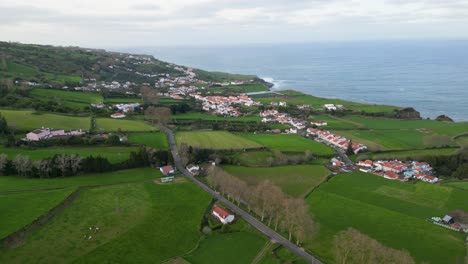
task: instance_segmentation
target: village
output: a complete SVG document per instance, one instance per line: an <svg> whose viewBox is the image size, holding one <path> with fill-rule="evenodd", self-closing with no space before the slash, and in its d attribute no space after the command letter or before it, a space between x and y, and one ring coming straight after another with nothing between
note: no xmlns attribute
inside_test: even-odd
<svg viewBox="0 0 468 264"><path fill-rule="evenodd" d="M414 179L419 180L430 183L436 183L440 180L437 177L433 176L433 169L428 163L415 161L404 162L397 160L390 160L392 161L382 160L375 161L369 160L362 160L357 163L360 171L368 173L372 173L378 176L393 180L403 181L407 181L410 179Z"/></svg>

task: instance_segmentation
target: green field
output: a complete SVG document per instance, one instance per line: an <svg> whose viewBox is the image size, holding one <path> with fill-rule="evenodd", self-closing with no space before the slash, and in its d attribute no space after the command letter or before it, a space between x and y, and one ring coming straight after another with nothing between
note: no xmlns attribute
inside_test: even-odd
<svg viewBox="0 0 468 264"><path fill-rule="evenodd" d="M414 184L391 181L374 175L357 172L336 176L312 193L307 200L316 220L320 226L319 233L307 247L315 253L332 263L333 257L333 238L340 231L350 227L357 229L387 246L397 249L406 249L418 262L425 261L429 263L455 263L462 260L466 253L464 242L464 235L429 223L426 219L433 216L442 216L457 208L468 210L468 192L462 190L419 182Z"/></svg>
<svg viewBox="0 0 468 264"><path fill-rule="evenodd" d="M178 132L176 135L176 140L177 144L184 143L188 145L196 148L213 149L233 149L240 149L259 148L263 146L255 142L233 134L225 131L193 131L191 132Z"/></svg>
<svg viewBox="0 0 468 264"><path fill-rule="evenodd" d="M286 96L282 97L273 97L259 98L258 100L263 103L277 102L281 101L285 101L289 104L297 105L300 104L306 104L310 105L316 109L323 109L323 104L340 104L344 106L348 109L361 112L364 111L369 113L378 112L393 113L394 109L398 109L401 107L384 105L369 104L346 101L339 99L332 99L316 97L311 95L307 95L296 91L282 91L280 92Z"/></svg>
<svg viewBox="0 0 468 264"><path fill-rule="evenodd" d="M32 111L22 110L0 110L0 112L6 119L10 127L14 127L19 130L26 131L37 129L42 127L55 128L59 128L67 130L75 130L82 129L87 131L90 127L90 117L78 117L44 113L37 113Z"/></svg>
<svg viewBox="0 0 468 264"><path fill-rule="evenodd" d="M248 183L250 185L256 185L263 181L268 180L282 189L286 193L295 197L305 196L309 191L323 182L330 173L324 166L318 165L298 165L296 166L283 166L267 168L253 168L237 166L225 166L223 167L228 173L241 179Z"/></svg>
<svg viewBox="0 0 468 264"><path fill-rule="evenodd" d="M154 127L141 121L121 119L103 118L96 118L96 129L99 131L113 132L121 130L122 131L130 132L149 131L154 131L158 129Z"/></svg>
<svg viewBox="0 0 468 264"><path fill-rule="evenodd" d="M333 149L321 143L296 135L278 134L280 135L272 134L242 134L242 136L250 140L254 141L267 147L273 149L279 150L283 152L303 152L307 150L316 155L324 155L326 156L335 154L334 153Z"/></svg>
<svg viewBox="0 0 468 264"><path fill-rule="evenodd" d="M287 263L300 264L307 264L307 261L297 256L291 252L287 249L281 246L280 245L279 249L277 244L272 244L259 263L262 264L283 264ZM274 253L272 252L274 249Z"/></svg>
<svg viewBox="0 0 468 264"><path fill-rule="evenodd" d="M324 126L323 129L353 129L362 128L365 126L361 124L353 121L342 118L324 114L320 115L315 115L309 116L309 120L312 121L326 121L328 126Z"/></svg>
<svg viewBox="0 0 468 264"><path fill-rule="evenodd" d="M208 89L211 91L218 92L222 92L226 91L227 92L244 93L257 92L268 91L268 89L265 85L261 84L246 84L242 85L230 85L219 87L212 87Z"/></svg>
<svg viewBox="0 0 468 264"><path fill-rule="evenodd" d="M244 122L260 122L261 118L258 116L249 116L235 117L237 118L231 117L233 118L227 117L222 117L200 112L194 112L190 113L187 113L174 115L171 117L175 120L195 120L202 119L200 120L218 121L225 121Z"/></svg>
<svg viewBox="0 0 468 264"><path fill-rule="evenodd" d="M88 174L64 178L41 179L37 179L9 176L0 176L0 193L5 192L23 190L36 190L56 188L64 188L86 186L93 186L106 184L110 184L135 181L155 179L162 175L159 170L151 168L140 168L136 169L123 170L105 173Z"/></svg>
<svg viewBox="0 0 468 264"><path fill-rule="evenodd" d="M211 235L201 241L196 250L192 253L184 258L193 264L218 263L228 264L247 263L251 263L266 243L266 239L262 236L253 232L244 231L242 232L237 232Z"/></svg>
<svg viewBox="0 0 468 264"><path fill-rule="evenodd" d="M59 74L54 74L40 71L35 67L28 65L7 61L6 65L6 69L0 69L0 76L11 77L19 77L23 79L44 79L48 81L52 80L55 81L59 81L63 82L68 81L77 82L81 82L82 78L78 76Z"/></svg>
<svg viewBox="0 0 468 264"><path fill-rule="evenodd" d="M458 182L449 182L442 185L456 188L464 189L468 191L468 181L462 181Z"/></svg>
<svg viewBox="0 0 468 264"><path fill-rule="evenodd" d="M96 93L83 92L67 91L60 90L56 89L46 89L34 88L30 93L33 97L44 100L54 100L62 103L65 105L72 107L81 107L90 106L90 104L103 102L103 98L100 94Z"/></svg>
<svg viewBox="0 0 468 264"><path fill-rule="evenodd" d="M79 155L83 157L94 156L99 156L107 158L111 163L118 163L123 161L128 160L131 151L137 152L139 148L133 147L66 147L53 147L33 149L23 148L7 148L0 146L0 152L8 155L10 159L14 159L16 155L20 154L29 156L31 159L36 160L47 158L49 158L57 154L75 154Z"/></svg>
<svg viewBox="0 0 468 264"><path fill-rule="evenodd" d="M371 151L392 150L419 149L435 147L439 145L441 141L435 141L431 142L430 140L433 135L416 130L345 130L341 131L333 131L340 135L351 139L355 142L366 144ZM449 146L457 146L456 142L450 141Z"/></svg>
<svg viewBox="0 0 468 264"><path fill-rule="evenodd" d="M422 130L429 134L433 133L451 136L455 136L464 133L468 132L468 122L443 122L432 120L407 120L384 118L376 118L364 117L353 116L349 117L343 117L342 119L350 122L354 122L361 125L364 128L378 130L396 130L407 129Z"/></svg>
<svg viewBox="0 0 468 264"><path fill-rule="evenodd" d="M412 150L398 151L394 151L375 153L363 154L350 156L351 159L357 161L365 159L398 159L402 160L409 159L418 159L422 158L426 156L445 156L452 155L458 152L460 148L439 148L435 149Z"/></svg>
<svg viewBox="0 0 468 264"><path fill-rule="evenodd" d="M131 97L133 98L104 98L104 102L107 103L116 103L114 104L123 103L141 103L143 99L139 98Z"/></svg>
<svg viewBox="0 0 468 264"><path fill-rule="evenodd" d="M129 133L128 138L129 142L133 144L144 145L157 149L168 149L169 147L167 140L167 138L165 134L160 132L153 132L151 133Z"/></svg>
<svg viewBox="0 0 468 264"><path fill-rule="evenodd" d="M20 229L24 226L30 223L44 213L58 204L74 190L73 188L69 188L65 189L40 192L9 194L0 194L0 211L2 215L0 229L0 239Z"/></svg>
<svg viewBox="0 0 468 264"><path fill-rule="evenodd" d="M15 249L4 249L0 251L0 263L62 263L66 262L83 263L159 263L183 254L194 248L200 236L199 227L201 219L210 200L209 196L195 185L190 183L183 183L164 185L149 182L96 188L84 191L69 207L38 231L28 238L23 246ZM93 227L99 227L99 231L94 231Z"/></svg>

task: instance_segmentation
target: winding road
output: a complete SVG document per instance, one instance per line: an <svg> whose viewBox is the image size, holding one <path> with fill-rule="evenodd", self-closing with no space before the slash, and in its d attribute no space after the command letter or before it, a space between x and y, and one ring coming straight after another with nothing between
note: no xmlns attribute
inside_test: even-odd
<svg viewBox="0 0 468 264"><path fill-rule="evenodd" d="M173 132L166 127L160 126L161 130L166 134L173 157L176 168L185 176L191 180L201 188L207 192L230 209L231 211L240 216L251 225L271 239L288 249L295 254L305 259L310 263L317 264L321 264L321 262L317 259L299 247L271 229L260 221L225 198L213 190L208 186L194 177L192 174L185 169L180 160L177 149Z"/></svg>

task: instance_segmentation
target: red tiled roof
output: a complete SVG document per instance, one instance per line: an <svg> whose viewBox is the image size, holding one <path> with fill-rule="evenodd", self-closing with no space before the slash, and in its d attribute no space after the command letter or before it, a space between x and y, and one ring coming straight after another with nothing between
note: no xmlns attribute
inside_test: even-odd
<svg viewBox="0 0 468 264"><path fill-rule="evenodd" d="M216 212L220 217L224 219L228 217L228 216L232 214L231 213L225 209L219 206L215 206L214 208L213 206L213 212Z"/></svg>

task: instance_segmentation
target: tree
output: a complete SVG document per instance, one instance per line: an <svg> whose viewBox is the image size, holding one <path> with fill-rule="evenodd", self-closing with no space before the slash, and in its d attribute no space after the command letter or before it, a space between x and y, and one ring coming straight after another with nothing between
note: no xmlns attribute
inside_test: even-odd
<svg viewBox="0 0 468 264"><path fill-rule="evenodd" d="M8 163L8 156L5 154L0 154L0 175L3 175L4 172Z"/></svg>
<svg viewBox="0 0 468 264"><path fill-rule="evenodd" d="M166 107L155 107L149 106L145 111L145 117L150 120L153 125L157 124L166 125L169 120L170 122L171 116L172 114L170 109Z"/></svg>
<svg viewBox="0 0 468 264"><path fill-rule="evenodd" d="M183 166L185 166L189 163L190 159L189 146L185 143L181 143L178 149L178 155Z"/></svg>
<svg viewBox="0 0 468 264"><path fill-rule="evenodd" d="M32 171L33 165L32 161L29 156L25 156L20 154L18 155L17 155L13 161L13 164L17 172L20 176L30 176Z"/></svg>
<svg viewBox="0 0 468 264"><path fill-rule="evenodd" d="M34 165L38 172L38 176L41 178L47 178L51 177L53 166L52 161L49 159L43 159L45 160L40 160L35 162Z"/></svg>
<svg viewBox="0 0 468 264"><path fill-rule="evenodd" d="M8 127L6 119L1 115L1 112L0 114L0 134L4 134L8 133Z"/></svg>
<svg viewBox="0 0 468 264"><path fill-rule="evenodd" d="M143 86L140 90L143 104L147 105L150 104L157 104L159 101L159 95L157 91L148 86Z"/></svg>
<svg viewBox="0 0 468 264"><path fill-rule="evenodd" d="M59 155L58 154L55 158L55 162L57 167L61 172L61 176L64 177L68 176L68 173L70 161L67 155L63 154Z"/></svg>
<svg viewBox="0 0 468 264"><path fill-rule="evenodd" d="M114 134L112 135L110 135L107 140L108 144L113 145L119 145L120 143L120 137L118 135Z"/></svg>
<svg viewBox="0 0 468 264"><path fill-rule="evenodd" d="M366 235L361 233L357 230L349 227L348 229L337 234L334 241L335 247L335 262L339 264L362 264L385 263L414 264L415 262L407 251L393 249L393 248L386 247L376 240L371 238Z"/></svg>
<svg viewBox="0 0 468 264"><path fill-rule="evenodd" d="M353 144L352 140L349 140L349 142L346 152L347 155L351 155L355 154L353 148Z"/></svg>

